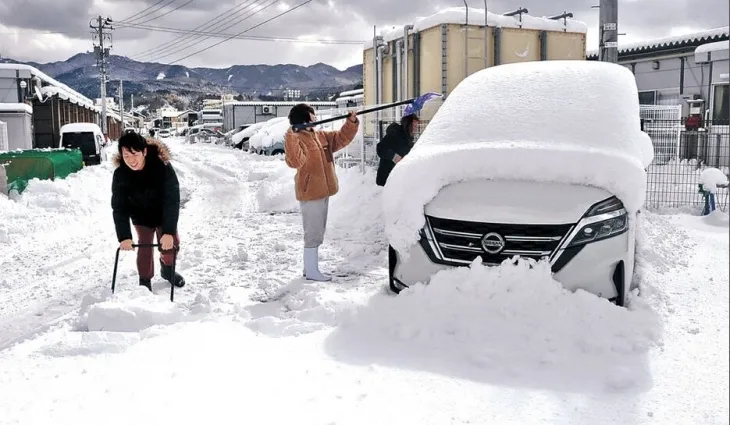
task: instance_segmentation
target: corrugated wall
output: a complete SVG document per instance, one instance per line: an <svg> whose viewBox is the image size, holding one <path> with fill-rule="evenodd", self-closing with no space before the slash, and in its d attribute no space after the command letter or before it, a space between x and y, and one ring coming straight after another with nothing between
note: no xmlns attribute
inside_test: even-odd
<svg viewBox="0 0 730 425"><path fill-rule="evenodd" d="M544 45L546 51L542 54L541 31L532 29L506 28L497 29L489 27L486 32L483 26L475 25L466 26L455 24L444 24L419 32L418 61L420 72L417 77L413 51L408 53L408 72L407 97L428 92L446 92L447 96L465 77L495 64L495 54L498 64L503 64L541 60L542 55L547 60L585 60L586 38L584 33L568 33L560 31L545 31L546 37ZM373 48L363 51L364 68L364 91L365 105L372 105L376 101L373 65ZM382 79L383 103L393 102L393 67L396 62L390 53L383 58ZM431 118L438 108L438 102L431 102L437 106L424 108L422 119L427 120ZM446 47L446 68L442 67L442 44ZM413 49L416 38L412 33L409 39L409 48ZM394 49L395 41L389 42L391 53ZM417 94L413 91L414 81L417 85ZM366 134L371 134L369 127L366 127ZM446 87L442 85L445 76ZM499 33L499 38L495 37L495 32ZM494 45L498 38L499 46Z"/></svg>

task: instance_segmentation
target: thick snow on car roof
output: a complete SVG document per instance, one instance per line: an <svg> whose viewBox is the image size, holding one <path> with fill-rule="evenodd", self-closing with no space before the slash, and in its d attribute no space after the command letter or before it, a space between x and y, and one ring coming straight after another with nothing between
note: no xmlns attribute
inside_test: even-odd
<svg viewBox="0 0 730 425"><path fill-rule="evenodd" d="M424 223L423 209L444 186L466 180L483 179L532 181L587 185L604 189L618 196L629 210L636 212L644 202L646 179L645 168L652 160L651 139L641 130L637 88L633 74L623 66L596 61L542 61L497 66L480 71L463 80L447 98L418 140L413 150L394 169L384 190L384 208L386 231L394 247L404 250L417 241L418 231Z"/></svg>
<svg viewBox="0 0 730 425"><path fill-rule="evenodd" d="M66 132L92 132L97 131L101 132L100 128L97 124L91 123L69 123L71 124L66 124L61 127L60 131L61 133Z"/></svg>

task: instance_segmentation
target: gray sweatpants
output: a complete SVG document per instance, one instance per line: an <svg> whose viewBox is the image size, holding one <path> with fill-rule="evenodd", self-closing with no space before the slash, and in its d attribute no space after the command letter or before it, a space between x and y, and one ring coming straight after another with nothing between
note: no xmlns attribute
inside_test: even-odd
<svg viewBox="0 0 730 425"><path fill-rule="evenodd" d="M304 236L304 248L315 248L320 246L323 242L327 222L328 208L328 203L329 197L323 199L312 201L300 201L300 206L303 224Z"/></svg>

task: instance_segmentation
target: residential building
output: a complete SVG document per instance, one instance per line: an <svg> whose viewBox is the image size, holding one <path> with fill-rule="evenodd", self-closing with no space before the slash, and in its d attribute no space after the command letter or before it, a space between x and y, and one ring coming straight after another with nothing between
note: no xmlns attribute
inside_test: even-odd
<svg viewBox="0 0 730 425"><path fill-rule="evenodd" d="M703 45L720 42L729 42L730 27L726 26L709 30L672 37L659 38L635 43L619 44L618 63L628 68L634 73L639 91L639 97L641 105L680 105L682 109L681 115L685 117L690 113L690 105L699 105L703 110L708 111L713 98L721 99L715 93L726 93L728 82L728 63L727 48L718 49L722 45L715 45L716 52L711 53L712 60L708 60L706 52L702 57ZM589 51L586 60L598 60L598 51Z"/></svg>
<svg viewBox="0 0 730 425"><path fill-rule="evenodd" d="M23 130L14 134L31 134L30 139L17 144L25 148L58 148L60 143L60 127L68 123L85 122L101 124L101 111L92 100L54 79L32 66L20 64L0 64L0 105L5 105L0 109L16 115L20 111L28 111L25 107L19 107L25 104L31 107L30 132ZM108 136L113 139L119 137L121 130L119 123L113 116L107 116ZM0 112L0 121L3 121L3 112Z"/></svg>
<svg viewBox="0 0 730 425"><path fill-rule="evenodd" d="M235 101L225 103L222 109L223 133L232 130L244 125L248 125L278 117L287 117L292 107L297 104L302 103L302 101L290 101L286 102L278 101ZM337 108L337 102L331 102L311 101L313 102L305 102L316 110L328 110Z"/></svg>
<svg viewBox="0 0 730 425"><path fill-rule="evenodd" d="M501 14L470 7L454 7L442 10L433 15L415 20L407 25L383 29L372 40L366 40L363 53L364 105L383 104L406 99L430 92L442 93L446 97L464 78L487 67L518 62L546 60L585 60L587 25L572 19L572 13L563 13L549 18L530 16L525 8ZM365 137L378 139L384 128L400 114L401 108L374 113L374 119L365 120ZM422 121L427 122L439 107L440 102L431 102L421 113Z"/></svg>

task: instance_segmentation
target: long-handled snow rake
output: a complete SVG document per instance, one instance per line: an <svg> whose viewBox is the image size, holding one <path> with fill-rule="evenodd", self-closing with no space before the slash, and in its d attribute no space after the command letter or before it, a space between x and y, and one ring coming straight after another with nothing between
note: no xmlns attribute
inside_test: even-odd
<svg viewBox="0 0 730 425"><path fill-rule="evenodd" d="M117 274L119 258L121 248L118 246L116 253L115 262L112 281L111 288L113 294L115 291L116 278ZM176 268L177 254L179 247L174 247L173 254L172 271L171 273L173 281L175 278L175 272ZM160 244L133 244L132 247L137 248L149 248L160 247ZM173 302L174 300L174 294L175 286L174 282L171 282L170 301Z"/></svg>
<svg viewBox="0 0 730 425"><path fill-rule="evenodd" d="M414 114L419 112L427 102L435 98L442 97L442 94L433 92L429 92L420 96L405 100L377 106L356 111L356 115L361 115L403 105L407 105L403 112L403 115ZM293 125L294 132L310 127L314 127L318 125L333 122L347 118L350 114L346 114L337 116L313 122Z"/></svg>

